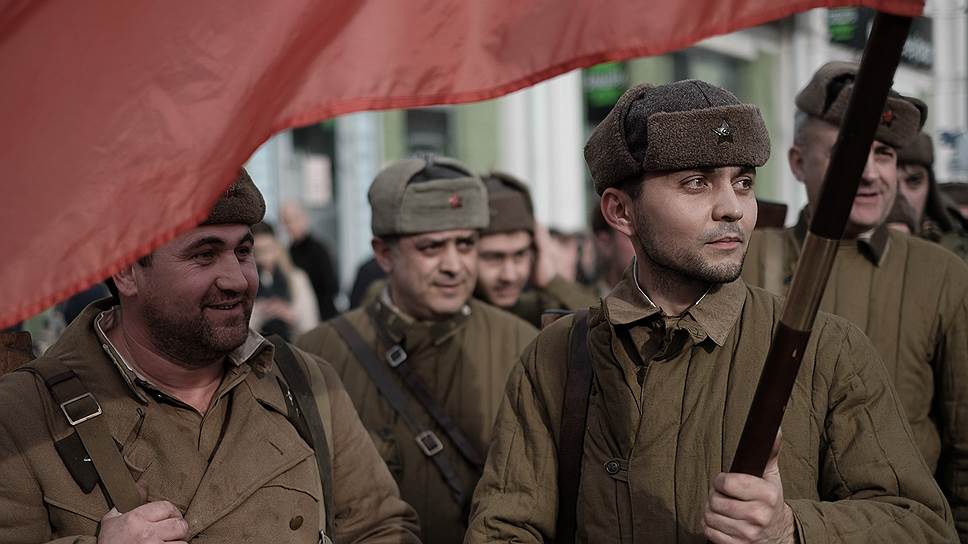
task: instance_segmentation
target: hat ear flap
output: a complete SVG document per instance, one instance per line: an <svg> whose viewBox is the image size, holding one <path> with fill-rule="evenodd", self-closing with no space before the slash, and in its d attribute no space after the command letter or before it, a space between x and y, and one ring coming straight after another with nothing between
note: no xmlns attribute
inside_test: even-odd
<svg viewBox="0 0 968 544"><path fill-rule="evenodd" d="M923 129L927 119L928 115L928 107L926 103L916 98L910 97L905 97L906 101L907 100L917 108L920 114L920 120L919 129Z"/></svg>

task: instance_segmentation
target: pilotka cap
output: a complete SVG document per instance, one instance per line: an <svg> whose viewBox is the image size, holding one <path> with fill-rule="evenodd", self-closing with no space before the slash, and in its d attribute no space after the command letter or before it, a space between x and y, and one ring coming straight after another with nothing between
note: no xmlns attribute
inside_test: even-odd
<svg viewBox="0 0 968 544"><path fill-rule="evenodd" d="M826 64L819 68L810 81L796 96L795 103L798 109L813 117L821 119L839 127L845 115L858 68L856 63L837 61ZM903 96L892 90L889 94L875 134L875 139L897 148L903 148L914 140L925 122L927 114L927 106L919 100Z"/></svg>
<svg viewBox="0 0 968 544"><path fill-rule="evenodd" d="M601 194L608 188L652 171L672 171L696 168L730 166L763 166L770 156L769 134L759 109L755 105L742 103L729 91L699 80L686 80L664 85L640 84L626 91L606 117L593 131L585 147L584 154L597 192Z"/></svg>
<svg viewBox="0 0 968 544"><path fill-rule="evenodd" d="M385 167L375 178L368 192L368 199L371 206L371 227L375 237L415 234L456 229L481 229L487 226L489 221L487 194L483 182L460 162L450 158L430 156L398 160Z"/></svg>

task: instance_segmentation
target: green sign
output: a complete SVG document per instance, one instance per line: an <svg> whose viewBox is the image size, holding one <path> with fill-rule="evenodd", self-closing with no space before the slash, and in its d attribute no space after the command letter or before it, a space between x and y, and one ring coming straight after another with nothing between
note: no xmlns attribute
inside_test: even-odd
<svg viewBox="0 0 968 544"><path fill-rule="evenodd" d="M611 62L590 67L583 71L583 85L586 104L593 108L611 108L628 87L624 62Z"/></svg>

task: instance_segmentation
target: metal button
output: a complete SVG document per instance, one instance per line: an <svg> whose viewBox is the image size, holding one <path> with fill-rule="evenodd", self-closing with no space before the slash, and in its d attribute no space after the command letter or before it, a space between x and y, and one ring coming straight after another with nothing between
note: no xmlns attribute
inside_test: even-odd
<svg viewBox="0 0 968 544"><path fill-rule="evenodd" d="M608 474L613 475L617 474L620 470L620 465L617 461L613 460L609 461L605 464L605 469Z"/></svg>
<svg viewBox="0 0 968 544"><path fill-rule="evenodd" d="M291 519L289 525L291 530L296 530L300 528L303 523L303 517L298 515Z"/></svg>

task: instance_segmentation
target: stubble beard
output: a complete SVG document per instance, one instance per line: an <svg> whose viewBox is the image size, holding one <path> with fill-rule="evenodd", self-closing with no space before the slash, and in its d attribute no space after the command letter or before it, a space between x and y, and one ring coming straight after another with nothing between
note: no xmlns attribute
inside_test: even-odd
<svg viewBox="0 0 968 544"><path fill-rule="evenodd" d="M247 297L242 301L244 311L241 319L218 326L205 318L205 307L199 306L196 314L190 318L174 316L153 301L146 303L144 309L144 317L146 325L157 348L170 358L190 366L203 366L213 361L224 357L243 344L248 336L248 325L252 310L252 300Z"/></svg>
<svg viewBox="0 0 968 544"><path fill-rule="evenodd" d="M637 242L649 260L660 269L655 272L664 273L665 281L679 283L683 281L697 282L707 284L720 284L733 282L740 277L745 256L745 252L738 263L710 264L700 254L691 252L681 246L676 244L676 240L664 239L636 214L634 218ZM704 233L704 238L712 240L725 235L734 235L745 237L737 225L735 228L726 228Z"/></svg>

